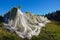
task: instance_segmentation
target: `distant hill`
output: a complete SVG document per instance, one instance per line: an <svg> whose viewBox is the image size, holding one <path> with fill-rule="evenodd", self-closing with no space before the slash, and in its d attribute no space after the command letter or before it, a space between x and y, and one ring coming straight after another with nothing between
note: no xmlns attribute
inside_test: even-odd
<svg viewBox="0 0 60 40"><path fill-rule="evenodd" d="M49 13L45 15L48 19L53 20L60 21L60 10L57 10L57 11L50 13Z"/></svg>
<svg viewBox="0 0 60 40"><path fill-rule="evenodd" d="M0 18L0 22L4 21L2 20L3 18L1 15Z"/></svg>
<svg viewBox="0 0 60 40"><path fill-rule="evenodd" d="M2 27L3 18L4 17L0 16L0 27Z"/></svg>

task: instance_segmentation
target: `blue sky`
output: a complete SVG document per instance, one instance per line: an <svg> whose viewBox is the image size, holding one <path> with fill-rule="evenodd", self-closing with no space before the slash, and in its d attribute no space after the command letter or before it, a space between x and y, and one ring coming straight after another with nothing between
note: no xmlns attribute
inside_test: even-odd
<svg viewBox="0 0 60 40"><path fill-rule="evenodd" d="M44 14L58 10L60 10L60 0L0 0L0 15L3 15L7 12L12 8L15 6L18 7L20 4L22 7L22 12L30 11L31 12L35 14L40 14L38 15L43 14L44 16Z"/></svg>

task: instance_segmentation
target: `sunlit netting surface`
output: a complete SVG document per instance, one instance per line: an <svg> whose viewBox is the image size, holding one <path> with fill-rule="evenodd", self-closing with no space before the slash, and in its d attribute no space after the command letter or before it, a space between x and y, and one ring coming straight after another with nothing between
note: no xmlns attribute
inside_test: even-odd
<svg viewBox="0 0 60 40"><path fill-rule="evenodd" d="M26 38L31 39L32 36L36 36L39 35L40 31L42 27L45 27L45 24L49 22L50 22L47 18L43 16L38 16L30 13L28 12L24 13L23 14L19 8L13 8L11 11L4 15L4 23L2 24L4 24L3 28L10 30L12 32L16 32L17 35L22 38Z"/></svg>

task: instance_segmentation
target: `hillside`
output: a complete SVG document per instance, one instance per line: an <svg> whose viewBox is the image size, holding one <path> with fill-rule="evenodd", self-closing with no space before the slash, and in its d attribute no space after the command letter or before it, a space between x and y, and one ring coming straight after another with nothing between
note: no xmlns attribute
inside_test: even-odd
<svg viewBox="0 0 60 40"><path fill-rule="evenodd" d="M60 40L60 22L55 21L51 21L52 22L48 24L47 23L45 28L44 26L41 30L41 34L40 32L39 36L35 37L36 36L32 37L32 39L30 40ZM29 40L27 39L23 39L19 37L19 36L14 33L12 33L8 30L2 28L2 25L3 27L1 20L0 23L1 24L0 27L0 40ZM1 19L1 18L0 17L0 19Z"/></svg>
<svg viewBox="0 0 60 40"><path fill-rule="evenodd" d="M41 29L41 33L38 38L40 39L41 40L60 40L60 30L59 32L60 28L60 22L52 21L50 22L52 23L47 24L46 27ZM41 38L39 38L39 37L40 37Z"/></svg>

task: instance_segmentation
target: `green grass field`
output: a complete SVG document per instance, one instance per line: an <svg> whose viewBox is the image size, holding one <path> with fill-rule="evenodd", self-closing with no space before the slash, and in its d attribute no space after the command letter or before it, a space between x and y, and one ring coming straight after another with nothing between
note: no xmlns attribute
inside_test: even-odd
<svg viewBox="0 0 60 40"><path fill-rule="evenodd" d="M37 36L33 36L31 40L60 40L60 22L52 21L51 22L51 23L46 24L46 27L43 27L41 30L40 34ZM24 39L20 38L17 34L13 33L11 33L11 32L7 30L2 28L3 24L2 26L2 22L0 22L0 40L27 40L29 39Z"/></svg>

